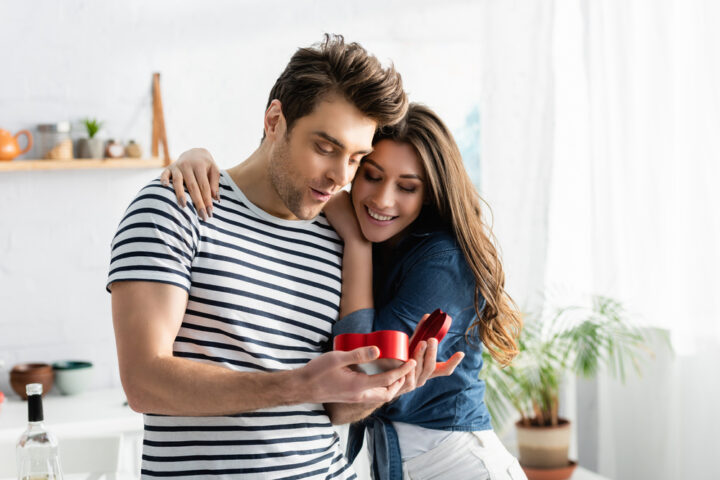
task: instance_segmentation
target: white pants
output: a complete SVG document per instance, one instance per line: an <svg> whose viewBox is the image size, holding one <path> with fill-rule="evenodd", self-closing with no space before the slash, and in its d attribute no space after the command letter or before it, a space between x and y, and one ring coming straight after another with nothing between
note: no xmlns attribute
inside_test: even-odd
<svg viewBox="0 0 720 480"><path fill-rule="evenodd" d="M403 462L403 474L404 480L507 480L528 480L517 460L506 450L493 430L476 432L466 432L462 435L453 437L427 452Z"/></svg>

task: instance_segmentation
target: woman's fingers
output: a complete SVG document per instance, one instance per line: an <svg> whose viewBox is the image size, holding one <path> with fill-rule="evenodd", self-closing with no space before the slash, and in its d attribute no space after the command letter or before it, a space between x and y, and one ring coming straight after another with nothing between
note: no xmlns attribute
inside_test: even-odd
<svg viewBox="0 0 720 480"><path fill-rule="evenodd" d="M418 373L416 383L417 387L423 386L428 379L432 377L436 367L436 360L438 343L436 338L431 338L426 342L426 346L423 359L423 368L415 370L420 370Z"/></svg>
<svg viewBox="0 0 720 480"><path fill-rule="evenodd" d="M198 217L203 221L207 220L207 216L202 196L195 177L193 173L192 175L184 178L185 186L190 196L197 211Z"/></svg>
<svg viewBox="0 0 720 480"><path fill-rule="evenodd" d="M169 166L165 168L161 174L160 178L162 186L169 186L171 174Z"/></svg>
<svg viewBox="0 0 720 480"><path fill-rule="evenodd" d="M168 169L171 173L172 183L178 202L181 207L185 208L187 204L187 201L184 188L183 176L181 172L176 168L168 167Z"/></svg>
<svg viewBox="0 0 720 480"><path fill-rule="evenodd" d="M421 319L415 329L413 333L413 334L409 340L409 345L413 340L415 336L424 322L426 321L430 314L425 314Z"/></svg>
<svg viewBox="0 0 720 480"><path fill-rule="evenodd" d="M193 173L200 192L200 202L199 204L193 196L193 200L198 208L204 207L208 217L212 217L212 209L213 201L210 183L208 177L208 172L204 169L194 169Z"/></svg>
<svg viewBox="0 0 720 480"><path fill-rule="evenodd" d="M457 352L451 356L450 359L444 362L438 362L433 373L430 378L442 376L448 376L452 374L457 366L461 363L465 355L463 352Z"/></svg>
<svg viewBox="0 0 720 480"><path fill-rule="evenodd" d="M220 202L219 186L220 178L220 170L214 162L210 167L209 174L209 181L211 189L211 194L214 199L218 202Z"/></svg>

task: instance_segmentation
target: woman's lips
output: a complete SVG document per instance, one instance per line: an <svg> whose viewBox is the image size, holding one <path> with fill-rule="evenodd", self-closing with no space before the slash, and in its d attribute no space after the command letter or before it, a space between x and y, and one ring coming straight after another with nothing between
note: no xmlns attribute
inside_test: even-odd
<svg viewBox="0 0 720 480"><path fill-rule="evenodd" d="M371 209L367 206L365 206L365 212L368 220L373 224L381 226L385 226L393 222L398 216L393 216L383 215ZM382 220L382 219L376 217L386 218Z"/></svg>

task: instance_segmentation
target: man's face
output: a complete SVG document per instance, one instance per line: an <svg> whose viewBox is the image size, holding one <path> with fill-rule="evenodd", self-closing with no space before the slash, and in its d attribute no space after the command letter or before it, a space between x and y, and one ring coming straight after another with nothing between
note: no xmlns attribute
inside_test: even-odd
<svg viewBox="0 0 720 480"><path fill-rule="evenodd" d="M363 157L372 150L372 140L377 124L341 97L334 96L318 103L311 114L297 119L288 135L284 128L280 128L270 155L270 179L274 189L294 218L301 219L311 219L318 215L331 196L351 181Z"/></svg>

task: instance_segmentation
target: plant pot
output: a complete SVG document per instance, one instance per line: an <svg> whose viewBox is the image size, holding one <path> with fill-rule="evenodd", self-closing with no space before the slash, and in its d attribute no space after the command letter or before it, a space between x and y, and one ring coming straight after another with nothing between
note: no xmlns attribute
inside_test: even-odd
<svg viewBox="0 0 720 480"><path fill-rule="evenodd" d="M541 468L523 467L523 470L529 480L567 480L571 477L578 463L571 461L564 467L554 468Z"/></svg>
<svg viewBox="0 0 720 480"><path fill-rule="evenodd" d="M567 468L569 464L568 453L570 438L570 422L564 419L559 419L557 426L524 426L521 421L516 422L519 456L519 461L523 467L550 469Z"/></svg>
<svg viewBox="0 0 720 480"><path fill-rule="evenodd" d="M97 138L93 138L89 139L78 139L78 157L83 158L100 159L104 157L104 140Z"/></svg>

